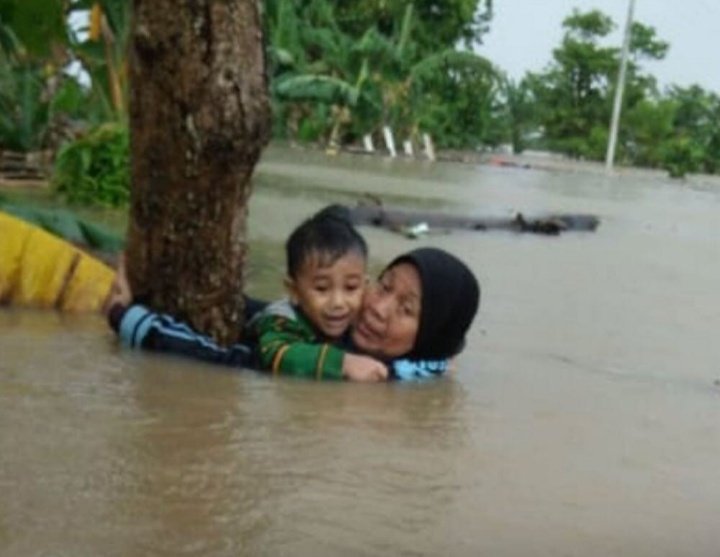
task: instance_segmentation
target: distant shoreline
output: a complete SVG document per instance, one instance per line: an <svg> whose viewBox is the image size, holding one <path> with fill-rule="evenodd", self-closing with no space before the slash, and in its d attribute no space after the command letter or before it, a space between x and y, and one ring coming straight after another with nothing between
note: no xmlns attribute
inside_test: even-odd
<svg viewBox="0 0 720 557"><path fill-rule="evenodd" d="M503 152L484 152L468 150L436 149L436 162L445 162L476 165L484 165L524 170L531 169L544 171L604 175L608 174L603 162L573 159L563 155L550 152L529 150L519 154ZM671 178L666 170L635 166L616 165L609 175L628 176L635 176L641 179L663 180L670 184L720 187L720 175L700 174L689 174L684 178ZM281 142L276 144L299 150L305 149L325 152L389 158L387 151L378 149L373 152L367 152L362 147L355 145L344 146L334 152L315 144L293 144ZM422 153L412 157L399 152L397 158L401 160L409 160L428 161Z"/></svg>
<svg viewBox="0 0 720 557"><path fill-rule="evenodd" d="M605 165L601 162L572 159L562 155L549 152L528 150L521 154L502 152L485 152L468 150L438 149L436 153L436 162L494 166L522 170L532 169L541 171L606 175ZM678 185L720 187L720 175L698 174L689 174L686 178L676 179L670 178L666 170L642 167L617 165L610 175L635 176L641 179L661 180ZM377 149L372 152L368 152L358 145L347 145L335 150L330 149L314 143L299 143L283 141L272 141L269 146L326 153L332 155L341 154L358 155L389 159L390 155L384 150ZM48 187L51 180L50 175L45 179L34 177L15 177L12 172L4 173L0 168L0 187L10 189L43 189ZM424 154L419 153L413 157L398 152L397 160L407 160L428 161Z"/></svg>

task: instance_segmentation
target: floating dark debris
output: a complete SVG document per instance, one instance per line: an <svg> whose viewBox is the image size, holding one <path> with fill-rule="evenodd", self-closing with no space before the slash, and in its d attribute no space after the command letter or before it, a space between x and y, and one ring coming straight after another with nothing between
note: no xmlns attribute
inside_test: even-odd
<svg viewBox="0 0 720 557"><path fill-rule="evenodd" d="M584 214L551 214L535 216L527 216L519 212L512 217L482 217L455 215L423 211L414 211L386 208L377 202L371 205L361 204L350 209L351 219L355 225L372 225L401 233L412 238L436 231L447 231L455 229L484 231L501 230L548 235L558 235L564 232L574 231L581 232L595 232L601 220L594 215Z"/></svg>

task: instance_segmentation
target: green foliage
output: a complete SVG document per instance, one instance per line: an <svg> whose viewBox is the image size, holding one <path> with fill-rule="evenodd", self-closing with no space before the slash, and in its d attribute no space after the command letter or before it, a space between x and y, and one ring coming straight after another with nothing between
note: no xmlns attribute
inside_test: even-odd
<svg viewBox="0 0 720 557"><path fill-rule="evenodd" d="M0 148L25 152L41 148L48 125L49 104L43 97L43 87L42 70L31 64L17 65L13 67L0 64Z"/></svg>
<svg viewBox="0 0 720 557"><path fill-rule="evenodd" d="M547 144L553 149L574 157L600 157L589 141L592 130L601 124L606 126L610 115L609 91L612 78L618 65L616 49L600 46L600 40L614 28L611 18L596 10L585 13L575 12L563 21L565 33L560 47L553 52L554 62L547 72L529 77L534 96L538 102Z"/></svg>
<svg viewBox="0 0 720 557"><path fill-rule="evenodd" d="M357 103L359 92L357 88L340 79L324 75L296 75L278 79L274 86L274 91L279 99L290 101L315 101L330 104L339 104L353 106Z"/></svg>
<svg viewBox="0 0 720 557"><path fill-rule="evenodd" d="M683 178L688 173L700 171L703 155L702 147L692 138L680 136L666 142L662 146L662 161L663 167L668 171L670 176L674 178Z"/></svg>
<svg viewBox="0 0 720 557"><path fill-rule="evenodd" d="M24 54L24 48L21 43L16 34L9 24L4 18L4 17L0 12L0 61L6 62Z"/></svg>
<svg viewBox="0 0 720 557"><path fill-rule="evenodd" d="M58 62L63 62L62 50L53 48L65 43L67 37L66 32L65 15L63 11L63 3L56 0L0 0L0 22L12 30L12 35L19 45L22 45L23 53L37 59L47 60L52 59ZM61 57L58 61L58 53Z"/></svg>
<svg viewBox="0 0 720 557"><path fill-rule="evenodd" d="M669 43L659 40L656 36L656 32L654 28L635 21L632 26L631 33L630 51L634 57L636 63L641 58L653 60L662 60L666 56L669 49Z"/></svg>
<svg viewBox="0 0 720 557"><path fill-rule="evenodd" d="M0 0L0 148L22 151L45 149L55 150L59 143L71 136L79 129L117 116L107 93L109 86L100 76L94 76L90 90L85 89L73 78L66 75L63 69L67 63L77 58L82 45L76 40L75 33L68 27L65 9L72 10L91 5L91 1L23 0ZM129 13L129 1L116 0L105 4L115 4ZM96 59L106 60L105 50L101 48ZM108 12L107 21L116 21L117 17ZM122 46L115 45L114 52Z"/></svg>
<svg viewBox="0 0 720 557"><path fill-rule="evenodd" d="M639 64L640 60L659 60L665 56L669 48L668 43L658 39L653 28L636 22L631 29L630 53L619 137L617 159L625 163L667 169L672 177L681 177L691 172L716 172L720 166L720 97L697 86L685 88L672 87L665 94L659 95L654 77L642 73ZM576 157L599 160L604 158L608 136L608 128L619 62L619 50L601 46L600 40L614 28L613 20L595 10L584 13L576 11L563 22L565 32L561 45L553 52L553 62L545 73L529 75L525 80L533 102L532 110L523 112L517 119L530 124L539 123L543 132L543 145L551 149ZM507 94L507 104L517 102L512 95Z"/></svg>
<svg viewBox="0 0 720 557"><path fill-rule="evenodd" d="M553 52L553 62L545 72L527 77L537 104L535 112L544 133L544 142L550 148L574 157L601 160L605 155L607 136L620 59L619 49L602 46L601 41L614 29L615 24L608 16L597 10L582 13L576 10L562 23L565 30L561 45ZM636 107L656 94L655 80L641 72L638 61L643 58L660 59L667 53L668 44L657 39L653 28L636 22L631 29L631 59L628 64L623 107L624 114L632 114ZM637 145L638 134L629 130L626 118L621 129L619 151L626 158L643 150ZM635 119L642 117L643 110L635 113Z"/></svg>
<svg viewBox="0 0 720 557"><path fill-rule="evenodd" d="M419 0L409 3L405 0L365 0L361 2L349 2L334 0L339 25L354 37L361 36L369 27L376 27L379 32L388 37L398 36L408 4L414 6L416 21L416 29L413 35L413 40L417 45L420 55L426 55L452 47L461 42L468 46L481 42L483 36L488 30L488 25L492 15L493 0L447 0L440 2L433 0Z"/></svg>
<svg viewBox="0 0 720 557"><path fill-rule="evenodd" d="M611 18L598 10L592 10L588 12L581 12L575 8L572 14L564 19L562 25L566 30L565 39L585 43L595 43L596 39L607 36L615 27L615 25Z"/></svg>
<svg viewBox="0 0 720 557"><path fill-rule="evenodd" d="M461 148L468 147L473 148L483 145L495 146L502 142L504 138L497 125L500 108L498 93L500 82L499 75L489 61L472 53L447 50L422 60L411 69L412 87L412 106L419 129L431 131L439 147Z"/></svg>
<svg viewBox="0 0 720 557"><path fill-rule="evenodd" d="M128 44L131 25L131 0L69 0L69 12L89 10L95 5L99 6L101 15L101 32L99 37L87 36L80 40L81 34L86 35L89 29L85 28L75 31L69 32L69 47L71 57L80 63L91 79L91 91L89 97L91 113L91 122L96 124L108 120L124 121L127 105L128 87L126 73Z"/></svg>
<svg viewBox="0 0 720 557"><path fill-rule="evenodd" d="M122 237L98 225L81 218L69 211L61 209L38 208L31 205L12 203L0 197L0 210L39 227L61 238L78 245L109 254L118 252L123 249L124 241Z"/></svg>
<svg viewBox="0 0 720 557"><path fill-rule="evenodd" d="M61 74L48 74L48 70L30 61L24 61L11 64L0 63L0 149L4 149L25 152L56 147L60 142L73 133L71 128L81 127L80 122L88 117L88 93L74 78Z"/></svg>
<svg viewBox="0 0 720 557"><path fill-rule="evenodd" d="M608 34L616 27L611 18L597 10L572 12L562 23L564 34L546 70L514 82L507 79L487 60L457 46L480 43L492 16L493 0L367 0L359 3L336 0L264 0L264 15L275 135L303 141L352 142L389 124L399 138L417 138L420 132L430 132L439 147L478 148L509 142L518 153L530 143L575 157L600 160L604 158L620 53L618 48L605 46ZM119 122L115 125L101 126L62 149L56 165L56 185L71 201L120 205L127 201L128 163L127 133L123 125L127 105L126 54L130 28L130 0L0 0L0 148L26 151L45 148L103 122ZM720 97L699 87L674 87L660 95L654 78L641 70L641 61L663 59L669 47L652 28L636 21L632 28L629 60L617 154L618 161L666 169L679 177L689 172L717 172L720 167ZM101 33L85 38L86 29L69 29L66 14L96 6L101 7ZM92 80L89 88L62 74L62 68L70 61L79 62Z"/></svg>
<svg viewBox="0 0 720 557"><path fill-rule="evenodd" d="M673 128L676 138L667 150L667 157L673 167L679 167L690 172L702 171L709 172L715 172L720 164L720 96L707 92L697 85L687 88L673 87L669 93L669 98L675 107L673 123ZM680 161L684 155L687 159L684 164L680 165Z"/></svg>
<svg viewBox="0 0 720 557"><path fill-rule="evenodd" d="M266 3L266 34L272 39L268 50L273 81L274 132L283 136L320 139L333 143L339 140L357 140L361 134L376 132L384 125L390 125L400 137L408 137L424 130L440 138L439 145L475 146L483 141L493 103L486 97L494 94L495 71L487 61L469 52L459 52L453 48L459 40L477 41L486 29L492 3L486 0L455 0L439 5L435 2L376 2L350 3L333 0L271 0Z"/></svg>
<svg viewBox="0 0 720 557"><path fill-rule="evenodd" d="M66 197L68 201L81 204L100 204L115 207L125 205L129 199L129 145L127 127L111 123L100 126L81 138L64 146L60 151L56 160L54 182L55 189Z"/></svg>
<svg viewBox="0 0 720 557"><path fill-rule="evenodd" d="M49 110L51 115L61 115L65 117L80 120L88 116L88 91L80 85L77 80L73 78L66 77L59 82L54 94L49 102Z"/></svg>
<svg viewBox="0 0 720 557"><path fill-rule="evenodd" d="M529 80L526 78L517 83L502 75L500 82L500 94L501 110L496 124L504 134L503 138L511 144L514 153L522 153L529 143L531 134L536 131L539 124L539 117L534 108L537 102L533 96Z"/></svg>
<svg viewBox="0 0 720 557"><path fill-rule="evenodd" d="M625 132L622 144L624 148L624 160L629 163L656 168L662 166L663 157L665 153L664 146L666 142L672 138L675 109L675 104L667 99L650 99L641 100L634 108L628 111L625 117Z"/></svg>

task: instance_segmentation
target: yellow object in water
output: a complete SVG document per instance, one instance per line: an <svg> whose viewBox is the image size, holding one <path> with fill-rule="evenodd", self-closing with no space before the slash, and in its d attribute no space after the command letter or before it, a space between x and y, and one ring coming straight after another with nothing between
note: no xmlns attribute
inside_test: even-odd
<svg viewBox="0 0 720 557"><path fill-rule="evenodd" d="M111 268L80 250L71 244L19 219L0 212L0 302L21 306L57 309L63 311L100 311L108 294L115 274Z"/></svg>

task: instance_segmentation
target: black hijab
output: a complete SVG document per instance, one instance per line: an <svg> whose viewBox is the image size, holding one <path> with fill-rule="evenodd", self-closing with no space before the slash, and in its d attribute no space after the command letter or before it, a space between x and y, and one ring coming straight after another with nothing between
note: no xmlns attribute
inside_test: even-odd
<svg viewBox="0 0 720 557"><path fill-rule="evenodd" d="M416 249L400 256L390 263L388 269L400 263L408 263L414 266L418 272L422 290L421 309L418 332L412 351L405 357L413 359L442 359L451 357L459 353L464 347L465 336L479 307L480 299L480 287L476 278L467 266L452 254L438 248L426 247Z"/></svg>

